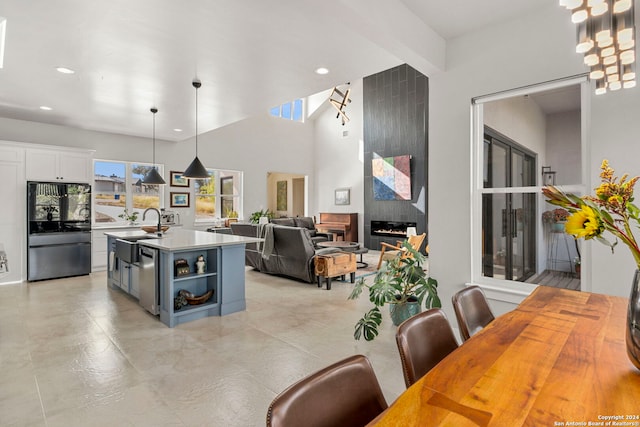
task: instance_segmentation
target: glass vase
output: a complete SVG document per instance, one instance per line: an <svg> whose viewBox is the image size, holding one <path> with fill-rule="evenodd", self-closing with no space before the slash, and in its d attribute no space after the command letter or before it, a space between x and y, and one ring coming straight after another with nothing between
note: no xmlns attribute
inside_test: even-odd
<svg viewBox="0 0 640 427"><path fill-rule="evenodd" d="M636 368L640 369L640 270L636 270L634 276L631 292L629 299L627 315L626 345L628 357Z"/></svg>

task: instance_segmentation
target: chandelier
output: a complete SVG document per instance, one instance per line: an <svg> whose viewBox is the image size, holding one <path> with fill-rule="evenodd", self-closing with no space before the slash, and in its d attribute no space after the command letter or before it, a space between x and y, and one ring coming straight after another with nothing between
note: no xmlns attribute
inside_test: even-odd
<svg viewBox="0 0 640 427"><path fill-rule="evenodd" d="M584 62L590 69L589 78L596 81L595 93L598 95L624 88L632 88L636 86L635 71L635 37L633 0L559 0L560 5L571 11L571 21L577 25L577 37L576 52L584 55Z"/></svg>

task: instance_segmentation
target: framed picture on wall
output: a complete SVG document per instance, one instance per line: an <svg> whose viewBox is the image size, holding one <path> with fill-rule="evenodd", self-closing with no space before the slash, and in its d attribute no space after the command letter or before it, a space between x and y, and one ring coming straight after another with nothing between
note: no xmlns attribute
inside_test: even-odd
<svg viewBox="0 0 640 427"><path fill-rule="evenodd" d="M341 188L343 189L337 189L336 188L334 197L335 203L334 201L335 205L349 205L350 203L350 189L346 188Z"/></svg>
<svg viewBox="0 0 640 427"><path fill-rule="evenodd" d="M277 205L276 207L277 211L287 211L287 181L277 181Z"/></svg>
<svg viewBox="0 0 640 427"><path fill-rule="evenodd" d="M189 187L189 179L182 176L183 172L174 171L170 171L170 186L177 187Z"/></svg>
<svg viewBox="0 0 640 427"><path fill-rule="evenodd" d="M170 192L170 207L190 207L190 194L186 192Z"/></svg>

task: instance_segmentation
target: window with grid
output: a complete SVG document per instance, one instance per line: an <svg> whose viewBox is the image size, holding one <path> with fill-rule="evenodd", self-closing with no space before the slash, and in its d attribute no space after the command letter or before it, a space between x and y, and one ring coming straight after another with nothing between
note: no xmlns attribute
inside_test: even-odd
<svg viewBox="0 0 640 427"><path fill-rule="evenodd" d="M212 169L206 169L209 173L210 178L204 179L194 179L195 203L195 222L208 222L218 218L227 218L242 211L242 185L243 173L239 171Z"/></svg>
<svg viewBox="0 0 640 427"><path fill-rule="evenodd" d="M99 223L124 223L128 221L119 217L126 208L129 213L138 212L140 221L144 210L151 207L159 209L163 202L163 193L158 185L147 185L142 183L143 178L153 166L152 164L102 160L94 160L94 186L93 190L94 206L94 222ZM156 165L159 173L163 174L163 165Z"/></svg>
<svg viewBox="0 0 640 427"><path fill-rule="evenodd" d="M270 113L272 116L279 117L285 119L294 121L303 122L303 114L304 104L302 99L296 99L296 100L274 107L270 109Z"/></svg>

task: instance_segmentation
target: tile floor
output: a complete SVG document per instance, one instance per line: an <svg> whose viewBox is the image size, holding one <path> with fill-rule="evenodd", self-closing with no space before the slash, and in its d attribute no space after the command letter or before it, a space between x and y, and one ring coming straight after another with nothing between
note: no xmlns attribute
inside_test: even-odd
<svg viewBox="0 0 640 427"><path fill-rule="evenodd" d="M141 308L136 301L117 290L107 289L105 273L66 279L0 286L0 425L5 426L214 426L264 426L267 406L276 394L298 379L335 361L353 354L366 354L370 359L388 401L392 401L405 389L394 337L395 329L387 315L377 338L374 342L356 341L352 338L353 325L370 306L365 295L355 302L347 299L352 287L350 283L334 281L331 292L316 286L247 270L246 279L247 311L221 317L211 317L169 329Z"/></svg>

